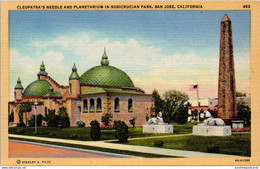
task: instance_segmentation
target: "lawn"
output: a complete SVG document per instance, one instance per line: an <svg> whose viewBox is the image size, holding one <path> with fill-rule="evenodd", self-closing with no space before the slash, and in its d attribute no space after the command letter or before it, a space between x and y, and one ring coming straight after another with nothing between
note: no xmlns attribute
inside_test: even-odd
<svg viewBox="0 0 260 169"><path fill-rule="evenodd" d="M133 140L129 139L129 140L126 144L145 146L149 146L154 147L154 141L164 141L162 148L185 150L216 153L246 156L251 156L251 149L250 145L251 141L251 133L234 133L233 131L231 136L218 137L212 136L183 136L171 137L171 135L185 134L192 133L192 126L198 124L189 122L188 123L181 125L182 124L172 123L174 126L174 133L170 134L154 134L142 133L142 127L129 128L129 138L137 138L144 137L170 135L169 137L159 138L154 138ZM90 127L81 127L83 128L75 127L66 128L50 127L38 127L38 136L43 137L49 137L67 139L80 140L87 141L91 141L90 134ZM34 131L34 127L13 127L9 129L9 134L19 134L24 135L35 136ZM116 140L115 135L115 130L101 130L101 140ZM24 130L24 133L19 133L18 130Z"/></svg>
<svg viewBox="0 0 260 169"><path fill-rule="evenodd" d="M232 135L230 136L216 137L218 136L184 136L172 137L168 137L153 139L145 139L133 140L129 140L126 144L134 145L147 146L154 147L154 142L157 141L163 141L164 143L162 147L163 148L186 150L205 152L212 152L224 154L228 154L246 156L250 156L251 154L251 146L250 148L251 140L251 134L249 133L232 133Z"/></svg>
<svg viewBox="0 0 260 169"><path fill-rule="evenodd" d="M90 127L72 127L68 128L50 127L38 127L38 133L40 133L36 136L45 137L49 137L67 139L71 139L87 141L91 141L90 134ZM172 123L174 126L174 133L170 134L160 134L142 133L142 127L138 127L132 128L134 127L129 127L128 132L129 130L129 138L145 137L154 136L168 135L183 134L191 133L192 131L192 126L198 123L188 123L181 125L176 123ZM34 132L36 128L32 127L12 127L10 128L9 129L9 134L17 134L24 135L35 136ZM115 130L101 130L101 139L99 140L112 140L116 139L115 136ZM19 130L24 130L24 133L20 133ZM77 135L77 138L73 137L73 135Z"/></svg>

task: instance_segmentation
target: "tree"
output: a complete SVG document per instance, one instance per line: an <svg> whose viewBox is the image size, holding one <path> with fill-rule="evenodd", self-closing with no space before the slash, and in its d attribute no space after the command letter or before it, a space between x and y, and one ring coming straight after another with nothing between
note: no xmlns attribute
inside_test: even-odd
<svg viewBox="0 0 260 169"><path fill-rule="evenodd" d="M186 107L188 106L187 102L189 98L187 94L181 92L176 90L171 90L167 91L163 94L164 98L164 100L161 109L163 115L164 121L169 123L171 119L173 119L174 114L177 112L179 113L179 114L183 112L181 111L186 111ZM188 110L187 111L188 113Z"/></svg>
<svg viewBox="0 0 260 169"><path fill-rule="evenodd" d="M8 123L11 122L15 121L14 120L14 114L13 109L8 115Z"/></svg>
<svg viewBox="0 0 260 169"><path fill-rule="evenodd" d="M173 116L174 121L179 124L185 124L187 122L189 114L188 116L188 107L192 105L188 102L187 103L180 106L179 107L179 108Z"/></svg>
<svg viewBox="0 0 260 169"><path fill-rule="evenodd" d="M217 118L217 112L218 114L217 110L208 110L213 118Z"/></svg>
<svg viewBox="0 0 260 169"><path fill-rule="evenodd" d="M31 110L31 103L29 102L23 102L22 104L21 102L20 109L21 113L25 113L26 115L26 119L25 117L26 121L26 125L24 126L27 126L28 122L27 124L28 118L27 119L28 112L32 111Z"/></svg>
<svg viewBox="0 0 260 169"><path fill-rule="evenodd" d="M46 113L44 119L43 117L44 121L48 122L47 123L47 126L50 127L58 127L59 123L59 116L55 114L55 110L54 109L52 110L48 109L48 113Z"/></svg>
<svg viewBox="0 0 260 169"><path fill-rule="evenodd" d="M237 91L236 92L236 97L246 97L246 93L241 92Z"/></svg>
<svg viewBox="0 0 260 169"><path fill-rule="evenodd" d="M25 123L23 121L23 113L21 109L19 109L18 115L19 121L19 125L18 123L17 127L25 127Z"/></svg>
<svg viewBox="0 0 260 169"><path fill-rule="evenodd" d="M43 115L42 114L38 114L37 117L37 126L42 126ZM34 127L35 125L35 115L32 115L29 121L29 125L30 127Z"/></svg>
<svg viewBox="0 0 260 169"><path fill-rule="evenodd" d="M245 121L245 125L248 126L252 125L251 124L251 109L248 104L244 99L239 99L237 105L238 117L244 120Z"/></svg>
<svg viewBox="0 0 260 169"><path fill-rule="evenodd" d="M61 107L60 106L58 115L59 117L59 123L60 127L65 128L70 127L70 120L65 107L63 107L65 106Z"/></svg>
<svg viewBox="0 0 260 169"><path fill-rule="evenodd" d="M101 118L101 122L105 125L108 125L112 120L112 116L113 118L112 114L108 113L104 113L106 114L103 114Z"/></svg>
<svg viewBox="0 0 260 169"><path fill-rule="evenodd" d="M160 95L157 89L154 89L152 93L154 101L155 104L153 110L151 111L156 113L155 114L151 116L156 116L161 110L163 102L163 100Z"/></svg>

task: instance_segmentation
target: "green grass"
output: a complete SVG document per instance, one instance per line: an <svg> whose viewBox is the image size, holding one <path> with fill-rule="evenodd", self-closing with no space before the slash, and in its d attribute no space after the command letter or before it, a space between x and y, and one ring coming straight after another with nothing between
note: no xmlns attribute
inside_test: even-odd
<svg viewBox="0 0 260 169"><path fill-rule="evenodd" d="M154 147L154 141L159 140L164 141L163 148L195 151L208 152L208 146L219 147L219 153L224 154L228 154L246 156L251 156L251 149L250 145L251 141L251 133L234 133L233 131L231 136L222 137L204 136L182 136L174 137L154 138L133 140L129 140L126 144L129 144ZM56 133L56 135L51 137L55 138L68 139L87 141L91 141L90 134L90 128L88 127L81 128L77 127L65 128L42 127L38 127L39 134L36 136L45 137L50 137L49 134L52 133ZM142 133L142 127L129 128L129 138L135 138L157 136L170 135L185 134L192 133L192 126L198 124L195 122L189 122L185 124L170 123L174 125L174 133L170 134L160 134ZM9 128L9 134L18 134L17 131L23 129L26 131L20 135L25 135L34 136L34 127L16 127L12 128ZM115 133L115 130L101 130L101 140L116 140L114 133ZM72 133L78 136L75 138L71 138Z"/></svg>
<svg viewBox="0 0 260 169"><path fill-rule="evenodd" d="M250 148L251 140L251 135L250 133L238 134L232 133L232 135L230 136L225 136L221 137L215 136L187 136L169 137L161 138L147 139L131 140L124 144L147 146L154 147L154 141L158 141L159 140L164 142L163 147L164 148L186 150L205 152L209 152L207 148L209 147L207 146L217 146L219 147L219 151L218 153L224 154L228 154L246 156L250 156L251 154L251 146Z"/></svg>
<svg viewBox="0 0 260 169"><path fill-rule="evenodd" d="M91 146L80 145L64 143L52 142L45 141L39 140L25 139L21 138L9 137L9 139L15 140L19 140L31 142L41 143L53 145L56 145L68 147L79 148L89 150L93 150L105 152L120 154L127 155L135 156L139 157L154 158L178 158L180 157L170 156L162 155L146 153L143 153L132 151L118 150L106 148L103 148Z"/></svg>
<svg viewBox="0 0 260 169"><path fill-rule="evenodd" d="M78 138L73 138L74 140L91 141L90 132L90 127L72 127L68 128L50 127L38 127L37 129L39 134L36 136L45 137L49 137L65 139L72 139L71 136L72 134L76 134ZM172 135L179 134L184 134L191 133L192 131L192 126L198 123L187 123L183 125L178 124L176 123L172 123L174 126L174 133L170 134L169 133L165 134L161 134L145 133L142 132L142 127L138 127L132 128L134 127L129 127L128 132L129 130L129 138L147 137L154 136ZM22 135L35 136L34 133L35 130L34 127L12 127L10 128L9 129L9 134L18 134ZM101 136L100 140L112 140L116 139L115 136L115 130L101 130ZM23 133L19 133L16 131L22 130L20 129L24 129L26 131ZM48 134L53 133L57 134L55 136L51 136Z"/></svg>

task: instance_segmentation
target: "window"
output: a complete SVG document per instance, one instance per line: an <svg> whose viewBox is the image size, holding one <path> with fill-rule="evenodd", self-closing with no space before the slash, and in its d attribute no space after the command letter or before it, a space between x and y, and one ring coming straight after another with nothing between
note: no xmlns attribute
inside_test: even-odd
<svg viewBox="0 0 260 169"><path fill-rule="evenodd" d="M102 103L100 98L98 98L97 101L97 111L101 111L102 109Z"/></svg>
<svg viewBox="0 0 260 169"><path fill-rule="evenodd" d="M16 92L14 92L14 100L16 100Z"/></svg>
<svg viewBox="0 0 260 169"><path fill-rule="evenodd" d="M93 112L95 107L94 106L94 99L90 99L90 111L92 111Z"/></svg>
<svg viewBox="0 0 260 169"><path fill-rule="evenodd" d="M87 99L84 99L83 102L83 112L87 112L88 110L88 103Z"/></svg>
<svg viewBox="0 0 260 169"><path fill-rule="evenodd" d="M114 111L119 111L119 98L115 98L114 103Z"/></svg>
<svg viewBox="0 0 260 169"><path fill-rule="evenodd" d="M70 82L69 84L69 94L73 93L72 92L72 87Z"/></svg>
<svg viewBox="0 0 260 169"><path fill-rule="evenodd" d="M80 121L80 118L81 108L79 104L78 109L78 121Z"/></svg>
<svg viewBox="0 0 260 169"><path fill-rule="evenodd" d="M128 100L128 111L131 112L133 111L133 104L132 106L133 102L131 98L129 99Z"/></svg>

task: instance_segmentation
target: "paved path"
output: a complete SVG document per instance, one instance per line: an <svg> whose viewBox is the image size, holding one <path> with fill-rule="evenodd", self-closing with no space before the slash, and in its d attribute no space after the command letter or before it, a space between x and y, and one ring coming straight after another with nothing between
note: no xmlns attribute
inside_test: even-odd
<svg viewBox="0 0 260 169"><path fill-rule="evenodd" d="M114 149L118 150L122 150L133 151L143 153L149 153L154 154L171 156L188 157L242 157L240 156L222 154L208 153L192 151L180 150L169 149L163 148L149 147L143 146L129 145L113 143L109 143L102 141L87 141L71 140L63 139L49 138L43 137L27 136L21 135L9 134L9 137L14 137L19 138L30 139L46 141L72 144L81 145L92 146L97 147Z"/></svg>
<svg viewBox="0 0 260 169"><path fill-rule="evenodd" d="M182 134L170 135L156 136L144 137L132 138L128 138L128 140L138 140L143 139L158 138L170 137L174 137L185 136L192 135L192 133L188 133L190 134ZM119 141L117 140L105 140L103 141L101 142L108 142Z"/></svg>
<svg viewBox="0 0 260 169"><path fill-rule="evenodd" d="M52 158L126 158L133 157L135 156L130 156L111 153L102 152L90 150L60 146L47 144L37 143L24 141L16 140L10 140L9 138L9 157L33 157L40 158L38 157L45 158L45 157Z"/></svg>

